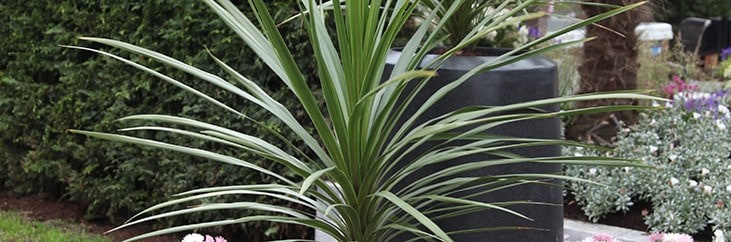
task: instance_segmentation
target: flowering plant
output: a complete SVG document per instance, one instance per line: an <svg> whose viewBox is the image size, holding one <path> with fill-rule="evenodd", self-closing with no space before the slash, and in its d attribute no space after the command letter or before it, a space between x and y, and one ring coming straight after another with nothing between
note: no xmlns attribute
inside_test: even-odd
<svg viewBox="0 0 731 242"><path fill-rule="evenodd" d="M196 233L192 233L187 235L180 241L183 242L228 242L222 236L218 236L214 237L210 235L204 235Z"/></svg>
<svg viewBox="0 0 731 242"><path fill-rule="evenodd" d="M673 233L666 233L668 234L654 232L650 235L649 240L651 242L692 242L694 241L692 237L691 236L687 234Z"/></svg>
<svg viewBox="0 0 731 242"><path fill-rule="evenodd" d="M683 79L676 75L674 75L671 82L663 87L662 91L663 90L666 98L673 99L675 95L676 94L695 90L697 89L697 85L692 85L686 84L686 83Z"/></svg>
<svg viewBox="0 0 731 242"><path fill-rule="evenodd" d="M621 242L612 236L605 234L598 234L586 238L580 242Z"/></svg>
<svg viewBox="0 0 731 242"><path fill-rule="evenodd" d="M731 195L731 178L727 175L731 170L731 130L727 128L731 123L728 108L725 103L725 92L706 93L696 92L685 92L678 95L662 110L642 114L637 125L621 131L615 143L616 147L613 151L596 152L578 148L568 148L564 151L575 156L594 155L603 155L609 157L640 159L654 168L650 169L635 169L630 167L616 168L589 166L567 166L565 174L609 185L602 187L580 182L568 182L571 191L587 216L596 221L605 214L626 211L638 201L646 201L652 204L652 210L645 217L645 222L652 230L691 233L699 231L710 225L722 233L731 230L731 209L727 203L728 199Z"/></svg>
<svg viewBox="0 0 731 242"><path fill-rule="evenodd" d="M731 47L730 47L723 49L720 55L722 61L719 66L718 71L719 69L719 74L725 79L731 79L731 58L729 58L731 55Z"/></svg>

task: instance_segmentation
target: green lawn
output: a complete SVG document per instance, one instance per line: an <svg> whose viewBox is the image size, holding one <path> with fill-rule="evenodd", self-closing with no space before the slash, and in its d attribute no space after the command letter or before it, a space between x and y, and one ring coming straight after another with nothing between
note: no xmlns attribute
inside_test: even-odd
<svg viewBox="0 0 731 242"><path fill-rule="evenodd" d="M109 238L98 235L87 234L81 226L79 225L57 220L40 222L34 221L17 213L13 212L0 211L0 241L12 241L25 242L36 241L40 242L69 241L77 241L108 242L113 240Z"/></svg>

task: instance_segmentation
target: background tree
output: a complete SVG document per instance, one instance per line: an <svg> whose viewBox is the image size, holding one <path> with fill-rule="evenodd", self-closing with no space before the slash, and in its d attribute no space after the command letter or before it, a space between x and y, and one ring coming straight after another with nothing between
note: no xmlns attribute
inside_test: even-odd
<svg viewBox="0 0 731 242"><path fill-rule="evenodd" d="M634 32L635 27L641 22L650 20L652 16L648 6L643 6L588 26L586 32L586 37L597 37L597 39L584 43L582 62L579 68L580 80L578 94L621 90L637 89L637 73L639 66L637 62L638 52L637 46L638 42ZM614 113L578 115L566 126L566 138L608 144L618 131L617 126L622 122L626 124L634 124L637 120L637 113L633 111L612 112ZM616 100L597 100L576 103L578 108L606 105L635 105L633 100ZM588 18L606 11L606 7L595 5L583 5L582 9ZM593 0L594 3L624 6L640 2L640 0Z"/></svg>

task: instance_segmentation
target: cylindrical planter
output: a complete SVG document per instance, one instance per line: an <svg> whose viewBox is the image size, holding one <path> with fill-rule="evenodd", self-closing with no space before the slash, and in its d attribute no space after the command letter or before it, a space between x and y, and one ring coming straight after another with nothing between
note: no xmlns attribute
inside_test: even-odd
<svg viewBox="0 0 731 242"><path fill-rule="evenodd" d="M557 185L525 184L471 198L482 202L525 201L549 203L554 205L519 205L507 207L534 220L529 221L504 212L490 209L457 217L434 221L446 231L511 226L524 228L511 230L491 231L452 235L456 241L470 242L479 241L563 241L563 224L562 189L560 181L552 181ZM543 57L534 57L476 75L451 92L418 118L418 124L466 106L498 106L555 97L558 95L557 68L553 62ZM438 75L430 80L407 108L404 117L410 117L423 102L437 90L477 66L493 59L498 55L507 52L503 49L483 49L489 56L451 56L437 71ZM561 124L558 118L522 121L500 126L486 132L492 134L529 138L544 138L559 139ZM562 172L562 165L550 164L523 163L522 164L498 166L469 172L464 176L485 176L503 174L528 173L558 174ZM440 164L421 168L402 184L408 184L415 179L456 164L496 158L485 154L465 157ZM560 146L540 146L510 150L517 154L528 157L544 157L560 155ZM397 50L389 54L384 76L388 76L400 54ZM435 144L425 144L406 158L406 160L414 158ZM558 106L543 107L543 110L557 111ZM428 55L425 64L437 56ZM407 237L400 237L393 241L401 241Z"/></svg>

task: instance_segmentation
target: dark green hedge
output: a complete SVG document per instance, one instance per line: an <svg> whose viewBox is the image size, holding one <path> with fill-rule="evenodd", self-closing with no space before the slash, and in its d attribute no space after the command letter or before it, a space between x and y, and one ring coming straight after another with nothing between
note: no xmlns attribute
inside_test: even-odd
<svg viewBox="0 0 731 242"><path fill-rule="evenodd" d="M75 39L79 36L106 37L125 41L165 53L213 73L223 73L205 52L205 46L223 60L262 84L276 98L295 110L296 101L252 53L202 2L170 0L103 1L93 0L61 1L54 3L44 0L0 1L0 102L0 175L0 187L19 193L42 193L53 198L63 197L89 205L87 215L90 219L109 220L118 224L146 207L168 199L175 193L205 186L270 182L269 178L248 170L169 152L88 138L67 133L72 128L99 131L110 131L130 125L118 123L115 119L132 114L149 113L178 115L213 122L279 143L262 129L169 84L119 62L87 52L59 47L58 43L98 48L106 48ZM256 107L189 76L137 56L110 50L168 74L177 79L217 97L270 127L280 130L281 124ZM282 26L303 67L312 69L305 34L297 21ZM257 241L265 230L270 238L300 236L308 232L297 228L258 224L243 227L242 236ZM291 16L297 8L296 1L274 1L270 4L278 20ZM157 222L157 226L231 216L222 212ZM179 138L160 133L142 133L148 137L196 146L212 146L198 141ZM258 159L247 154L234 154L240 157ZM262 166L282 169L262 161ZM236 152L220 148L221 152ZM245 0L239 6L246 8Z"/></svg>
<svg viewBox="0 0 731 242"><path fill-rule="evenodd" d="M719 17L731 17L731 1L727 0L665 0L661 1L653 2L656 6L656 17L658 21L668 22L672 24L679 24L684 19L688 17L698 17L702 18Z"/></svg>

